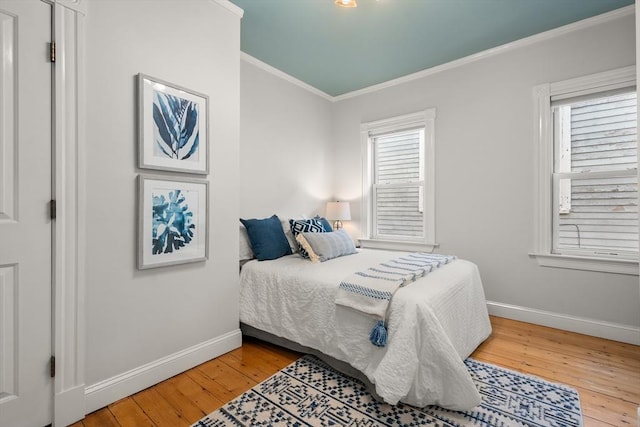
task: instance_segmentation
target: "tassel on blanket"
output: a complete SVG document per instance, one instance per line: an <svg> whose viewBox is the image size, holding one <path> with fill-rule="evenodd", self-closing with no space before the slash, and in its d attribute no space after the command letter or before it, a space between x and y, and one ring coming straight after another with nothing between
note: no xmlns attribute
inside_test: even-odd
<svg viewBox="0 0 640 427"><path fill-rule="evenodd" d="M379 347L385 347L387 340L387 331L384 320L378 320L376 324L372 330L370 334L370 339L371 343Z"/></svg>
<svg viewBox="0 0 640 427"><path fill-rule="evenodd" d="M366 270L356 272L339 282L335 298L335 304L347 307L379 320L370 332L369 338L372 344L384 348L389 339L385 319L389 317L389 309L392 298L398 289L455 260L455 256L421 253L412 253L377 265Z"/></svg>

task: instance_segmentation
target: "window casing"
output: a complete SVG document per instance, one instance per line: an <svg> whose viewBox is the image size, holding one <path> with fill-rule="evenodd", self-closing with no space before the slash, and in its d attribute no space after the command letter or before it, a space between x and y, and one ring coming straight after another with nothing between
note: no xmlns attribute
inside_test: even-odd
<svg viewBox="0 0 640 427"><path fill-rule="evenodd" d="M536 224L536 246L533 253L541 265L631 274L638 274L638 229L637 128L637 107L634 66L553 84L540 85L534 89L538 122L538 134L536 139L537 161L537 191L538 204Z"/></svg>
<svg viewBox="0 0 640 427"><path fill-rule="evenodd" d="M435 246L434 233L435 224L434 219L434 130L435 108L422 112L380 121L366 123L361 126L361 134L363 150L363 212L364 234L360 241L362 246L395 249L403 249L430 250Z"/></svg>

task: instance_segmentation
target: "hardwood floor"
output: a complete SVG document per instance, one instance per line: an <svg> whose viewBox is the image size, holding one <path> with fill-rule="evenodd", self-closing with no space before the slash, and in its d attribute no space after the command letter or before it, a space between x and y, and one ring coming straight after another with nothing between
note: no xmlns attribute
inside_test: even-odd
<svg viewBox="0 0 640 427"><path fill-rule="evenodd" d="M568 385L577 389L580 395L585 426L637 426L636 412L640 402L640 347L496 317L492 317L493 333L471 356L475 359ZM72 427L188 426L297 359L299 354L257 340L245 339L242 347L131 396L127 397L89 415Z"/></svg>

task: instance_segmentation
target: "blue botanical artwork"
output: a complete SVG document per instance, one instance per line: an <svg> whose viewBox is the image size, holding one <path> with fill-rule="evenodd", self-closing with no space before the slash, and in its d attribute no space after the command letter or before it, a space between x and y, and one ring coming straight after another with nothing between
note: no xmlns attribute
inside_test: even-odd
<svg viewBox="0 0 640 427"><path fill-rule="evenodd" d="M166 254L177 251L191 243L193 239L196 226L193 222L193 213L189 208L185 201L185 195L180 189L174 190L158 194L154 192L152 196L153 205L152 210L152 254Z"/></svg>
<svg viewBox="0 0 640 427"><path fill-rule="evenodd" d="M156 156L179 160L197 160L199 147L199 106L197 102L192 101L162 92L154 90L153 106L154 134L154 152Z"/></svg>

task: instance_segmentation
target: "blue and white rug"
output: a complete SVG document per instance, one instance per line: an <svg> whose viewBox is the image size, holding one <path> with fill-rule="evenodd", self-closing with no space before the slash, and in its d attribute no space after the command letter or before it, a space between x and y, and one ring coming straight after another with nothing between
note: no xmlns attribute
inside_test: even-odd
<svg viewBox="0 0 640 427"><path fill-rule="evenodd" d="M574 389L470 359L465 362L482 396L482 405L466 412L456 412L433 406L418 408L401 404L394 406L378 402L369 394L361 383L334 370L313 356L305 356L193 425L199 427L244 426L350 426L354 427L393 426L436 426L440 427L459 426L542 426L567 427L582 426L582 417L578 393Z"/></svg>

